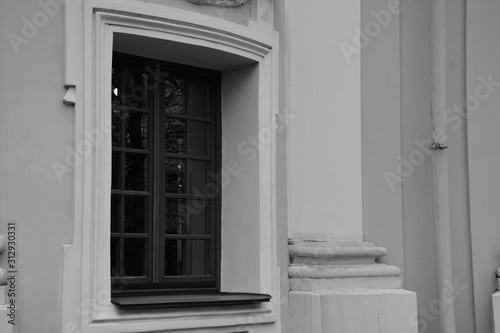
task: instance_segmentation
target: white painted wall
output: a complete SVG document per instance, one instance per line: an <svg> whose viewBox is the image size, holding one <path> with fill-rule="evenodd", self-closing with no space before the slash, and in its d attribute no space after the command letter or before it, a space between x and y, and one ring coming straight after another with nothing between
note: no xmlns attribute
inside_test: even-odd
<svg viewBox="0 0 500 333"><path fill-rule="evenodd" d="M400 70L400 15L397 10L390 11L388 0L362 0L362 27L375 23L379 24L381 30L361 51L362 112L363 184L363 239L388 249L388 255L381 258L381 262L398 266L404 276L403 226L402 209L402 189L401 182L396 179L399 175L398 167L399 161L397 157L401 155L401 141ZM383 25L376 18L381 18Z"/></svg>
<svg viewBox="0 0 500 333"><path fill-rule="evenodd" d="M430 56L429 1L403 1L403 9L401 15L401 114L402 119L401 132L402 149L401 156L407 161L411 153L420 148L415 144L415 140L421 141L431 138L430 95L431 91L430 80ZM416 292L419 306L423 309L433 300L437 298L436 285L434 240L432 179L431 158L430 156L417 168L403 166L404 173L402 189L403 206L405 275L404 284L405 288ZM420 332L439 332L437 316L423 317L421 312L420 317Z"/></svg>
<svg viewBox="0 0 500 333"><path fill-rule="evenodd" d="M63 53L61 44L63 39L62 23L63 19L60 11L31 33L26 43L20 44L16 54L6 35L11 32L22 37L23 17L32 22L33 16L41 11L38 1L7 1L0 2L0 121L0 232L5 233L9 221L17 221L17 257L18 269L16 293L18 326L19 332L56 332L60 257L61 244L69 242L72 228L72 192L73 184L71 171L63 175L60 182L51 165L55 161L65 163L66 147L72 147L74 114L72 108L63 105L62 101L65 91L62 86ZM3 256L0 265L5 267Z"/></svg>
<svg viewBox="0 0 500 333"><path fill-rule="evenodd" d="M360 64L359 57L347 62L340 48L342 42L352 44L355 37L355 28L360 26L360 1L337 1L321 0L313 2L295 1L289 3L287 32L289 44L285 49L288 58L289 66L287 94L287 111L296 117L290 122L289 133L289 201L290 237L297 239L336 240L362 240L361 165L361 145Z"/></svg>
<svg viewBox="0 0 500 333"><path fill-rule="evenodd" d="M483 333L492 332L491 317L491 302L490 295L495 289L495 268L499 266L500 246L500 224L497 219L500 214L499 200L500 196L500 153L498 124L500 124L500 91L498 83L500 79L500 43L498 42L500 33L500 3L496 1L481 1L467 1L467 94L469 101L469 113L467 133L468 137L471 235L472 242L473 278L474 298L476 314L476 333ZM486 88L477 88L482 85L477 78L481 76L487 79L491 75L494 86L490 86L489 97L479 97L489 92Z"/></svg>
<svg viewBox="0 0 500 333"><path fill-rule="evenodd" d="M389 253L382 261L400 266L404 276L404 288L417 292L420 311L420 332L438 332L438 316L430 310L437 299L434 254L434 228L433 221L431 157L425 143L430 137L430 60L429 1L402 0L400 14L391 16L387 25L362 51L363 168L363 237L389 249ZM449 136L450 179L453 259L454 273L460 284L467 286L456 299L457 322L458 332L473 333L475 324L472 279L471 252L468 206L468 187L466 133L465 119L459 127L456 120L450 123ZM448 53L448 106L462 102L465 97L465 1L447 1ZM362 26L376 20L376 14L388 9L390 1L362 1ZM422 153L426 156L423 162L408 164L413 160ZM402 177L401 182L383 175L387 172Z"/></svg>
<svg viewBox="0 0 500 333"><path fill-rule="evenodd" d="M37 0L22 1L6 0L0 2L0 112L0 233L6 233L7 222L16 221L18 228L18 248L17 255L19 272L17 283L18 326L19 332L58 332L58 322L60 271L62 263L62 245L73 243L74 207L74 173L72 169L60 175L59 179L51 163L58 162L65 166L68 150L75 149L75 109L61 103L66 91L64 87L64 18L62 7L53 7L49 17ZM185 5L187 10L196 8L195 12L202 13L205 9L208 17L215 17L245 26L252 26L257 30L267 28L272 19L269 1L263 0L260 4L267 4L267 18L263 6L258 6L255 1L238 11L208 9L178 0L174 7ZM29 37L23 36L24 19L33 23L34 14L38 19L46 17L47 21L39 24ZM15 53L7 36L10 31L26 39L19 46L19 52ZM273 332L278 325L256 326L255 331L264 332ZM77 74L76 81L83 82L83 68L75 65L71 69ZM252 289L257 292L263 282L253 279ZM81 319L76 305L66 310ZM5 268L5 256L0 256L0 265ZM261 17L265 22L261 27L255 22ZM83 84L78 84L76 93L81 94ZM252 258L253 262L259 262L259 258ZM79 59L69 59L77 64ZM247 265L248 270L256 267ZM79 38L78 47L83 44ZM79 304L85 308L87 304Z"/></svg>
<svg viewBox="0 0 500 333"><path fill-rule="evenodd" d="M437 299L435 267L431 155L420 165L412 164L403 184L403 204L405 271L405 288L417 292L420 314L420 332L433 332L438 330L438 312L432 309ZM429 152L420 144L431 137L430 99L431 87L430 68L429 1L417 1L405 0L402 14L401 47L402 145L402 155L407 161L415 151ZM450 115L448 134L450 177L450 194L453 273L460 285L465 286L465 290L461 289L455 300L456 315L458 332L468 333L474 332L475 320L474 313L481 315L484 311L474 308L473 295L469 211L468 213L468 180L466 134L466 119L460 122ZM447 85L447 109L452 109L454 104L461 104L465 98L465 1L447 1Z"/></svg>
<svg viewBox="0 0 500 333"><path fill-rule="evenodd" d="M453 273L460 285L466 286L466 290L462 289L455 302L457 328L459 333L474 333L477 316L481 311L474 307L474 290L472 280L473 274L469 210L469 204L467 130L467 122L465 118L459 125L458 119L451 114L448 130L448 142L451 147L448 151L450 188L450 216L452 224L452 257ZM466 8L466 0L447 1L447 74L448 80L447 107L450 111L455 104L462 104L466 97L466 42L465 38L466 28L465 12Z"/></svg>

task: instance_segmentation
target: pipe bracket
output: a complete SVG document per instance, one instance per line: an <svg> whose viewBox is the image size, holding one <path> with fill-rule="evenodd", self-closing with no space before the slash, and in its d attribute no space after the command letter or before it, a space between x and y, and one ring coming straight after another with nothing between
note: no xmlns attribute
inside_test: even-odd
<svg viewBox="0 0 500 333"><path fill-rule="evenodd" d="M448 146L446 144L440 143L433 143L431 144L430 144L429 148L432 150L439 150L448 149Z"/></svg>

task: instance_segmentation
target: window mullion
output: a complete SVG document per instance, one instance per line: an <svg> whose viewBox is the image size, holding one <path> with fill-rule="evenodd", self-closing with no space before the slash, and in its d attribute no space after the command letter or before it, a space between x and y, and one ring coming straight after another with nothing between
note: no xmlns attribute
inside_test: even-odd
<svg viewBox="0 0 500 333"><path fill-rule="evenodd" d="M155 128L157 131L155 137L156 148L155 171L154 181L158 191L155 194L155 211L157 215L155 226L155 233L154 238L156 242L155 250L156 252L156 260L154 263L156 270L155 276L156 282L161 282L164 276L165 254L164 225L165 227L165 172L165 120L165 80L161 79L155 86L154 96L155 94L154 117L156 124ZM156 65L156 72L157 78L160 78L160 65Z"/></svg>
<svg viewBox="0 0 500 333"><path fill-rule="evenodd" d="M185 127L186 148L185 155L190 154L191 140L190 132L191 130L191 120L190 118L192 113L190 109L191 107L190 100L191 102L191 80L186 80L186 93L185 97L186 115L186 129ZM191 276L191 247L189 218L191 218L186 213L186 218L185 229L186 239L184 243L184 250L185 256L184 265L185 265L184 269L187 276ZM186 186L185 193L187 194L191 194L191 174L192 170L190 158L186 158L186 165L185 182ZM185 200L188 206L190 204L189 200Z"/></svg>
<svg viewBox="0 0 500 333"><path fill-rule="evenodd" d="M212 156L215 160L214 167L216 171L222 170L222 127L221 100L220 101L221 92L220 79L211 83L210 87L209 104L212 121L211 127L213 131L212 133L213 137ZM210 270L216 281L218 289L220 286L220 270L221 268L219 264L221 261L221 202L222 192L218 197L212 199L212 205L213 209L212 213L213 221L211 228L213 237L212 246L212 266Z"/></svg>
<svg viewBox="0 0 500 333"><path fill-rule="evenodd" d="M125 205L125 197L122 193L120 196L120 212L119 227L120 237L119 246L120 250L119 261L119 265L120 276L124 277L124 252L125 248L124 245L125 241L124 237ZM120 151L119 156L119 163L120 175L119 186L120 190L125 189L125 153ZM124 111L120 111L120 121L121 131L120 136L120 146L123 147L125 146L125 141L126 137L125 132L125 122ZM121 77L121 81L119 85L119 92L121 92L121 96L125 96L125 84L126 86L125 69L120 65ZM122 101L123 104L123 98Z"/></svg>

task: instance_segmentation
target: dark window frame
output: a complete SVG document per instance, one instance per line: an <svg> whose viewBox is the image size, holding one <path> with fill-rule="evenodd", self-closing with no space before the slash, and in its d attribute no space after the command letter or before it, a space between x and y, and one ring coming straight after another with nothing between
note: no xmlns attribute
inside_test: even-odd
<svg viewBox="0 0 500 333"><path fill-rule="evenodd" d="M148 102L150 106L148 111L143 108L124 106L120 108L113 105L112 110L116 108L131 112L149 112L148 153L150 157L149 166L149 180L146 193L139 194L149 196L149 241L147 259L146 278L140 277L112 277L112 297L122 297L147 294L156 295L206 293L220 293L220 273L221 251L220 241L221 229L221 189L219 188L218 195L211 197L211 228L210 237L211 255L208 276L189 277L185 276L162 276L163 269L162 265L165 261L161 252L167 238L176 239L184 239L184 256L189 252L188 239L206 239L206 236L192 237L187 234L183 236L165 235L164 228L165 204L159 204L169 197L176 197L188 200L194 196L185 194L166 195L164 190L165 178L164 166L160 167L165 158L179 155L166 154L164 134L157 135L154 133L165 133L165 108L163 94L165 90L164 74L170 73L179 77L183 77L190 82L197 81L205 81L211 88L210 109L212 120L211 128L213 137L211 148L211 171L216 178L220 173L222 140L221 136L220 73L215 71L114 52L113 57L113 65L143 71L148 67L150 73L154 75L154 93ZM123 190L125 175L121 174L121 190L112 189L112 195L118 195L123 206L125 195L138 195L137 191L127 191ZM119 237L117 232L111 232L111 238L120 238L120 257L119 270L123 268L124 234L122 225ZM122 152L120 156L125 156L125 151L136 154L144 152L138 152L129 148L123 148L124 142L121 148L113 147L113 152ZM189 116L186 108L186 116L175 115L171 118L186 119L186 124L193 120L205 121L200 118ZM190 156L184 154L185 162L199 158L199 156ZM187 175L189 171L187 165L184 184L188 187ZM127 238L132 237L145 237L137 235L126 234ZM125 78L122 77L121 90L123 90ZM121 140L125 140L125 135L122 129ZM123 172L123 157L120 164ZM190 264L184 264L184 268L189 268ZM188 107L188 97L186 97L186 107ZM123 207L118 214L123 214ZM186 150L188 144L186 139Z"/></svg>

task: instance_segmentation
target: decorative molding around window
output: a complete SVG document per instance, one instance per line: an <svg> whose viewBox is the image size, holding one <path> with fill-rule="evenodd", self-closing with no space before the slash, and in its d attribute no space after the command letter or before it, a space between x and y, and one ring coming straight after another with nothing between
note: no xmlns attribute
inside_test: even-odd
<svg viewBox="0 0 500 333"><path fill-rule="evenodd" d="M202 5L208 5L222 7L237 7L242 5L248 2L250 0L186 0L188 1L195 4Z"/></svg>
<svg viewBox="0 0 500 333"><path fill-rule="evenodd" d="M279 320L278 298L270 296L281 290L279 269L276 264L275 160L274 133L265 149L256 151L252 162L236 148L250 136L273 127L273 113L277 108L277 55L278 35L267 24L265 29L253 29L213 17L157 4L126 1L89 0L67 3L66 10L67 58L65 84L82 88L75 101L75 143L85 140L85 134L103 127L103 140L82 158L82 166L74 170L74 185L75 215L72 242L63 246L60 280L59 331L77 331L82 333L165 332L194 329L215 332L227 332L227 326L270 324ZM147 189L142 189L135 183L113 186L113 176L128 171L120 158L140 160L150 148L159 148L165 141L149 146L154 136L146 135L149 128L154 133L163 133L155 125L166 127L166 122L142 122L149 113L146 106L138 105L125 109L114 104L117 115L134 114L138 119L124 118L121 129L113 131L112 107L117 96L127 89L125 83L113 87L114 52L197 68L197 77L201 69L220 72L221 132L220 170L222 175L228 172L235 175L220 194L221 218L213 221L220 224L220 232L200 234L175 232L173 225L169 234L137 231L125 217L125 200L129 197L145 197L160 193L158 199L191 201L190 193L161 192L146 181ZM112 256L112 243L126 244L129 238L137 239L166 240L187 244L191 240L207 242L212 235L221 239L220 249L207 251L209 261L191 262L197 272L203 270L210 274L190 274L188 263L193 256L186 252L182 265L182 276L168 270L168 263L179 262L178 257L147 256L151 263L145 275L129 265L140 254ZM187 114L162 113L174 122L209 122L207 118L191 115ZM189 154L189 150L177 158L188 162L207 160L217 155L204 156ZM208 294L197 289L181 294L182 288L199 287L197 279L213 285L200 287L213 289ZM162 284L161 293L140 282L146 276ZM135 131L132 146L122 145L128 125L128 132ZM88 311L74 311L89 300L96 300ZM173 221L179 210L174 209L164 218ZM116 283L120 277L125 286L120 294ZM158 89L166 92L166 80L160 80ZM167 275L164 267L153 266L154 261L167 263ZM113 153L120 163L113 174ZM137 88L134 92L139 98L144 89ZM140 211L135 208L134 216L137 223ZM151 226L155 225L150 216L144 214ZM129 167L144 165L134 162ZM157 227L169 228L169 223ZM162 74L169 71L160 67ZM113 139L120 141L113 146Z"/></svg>

